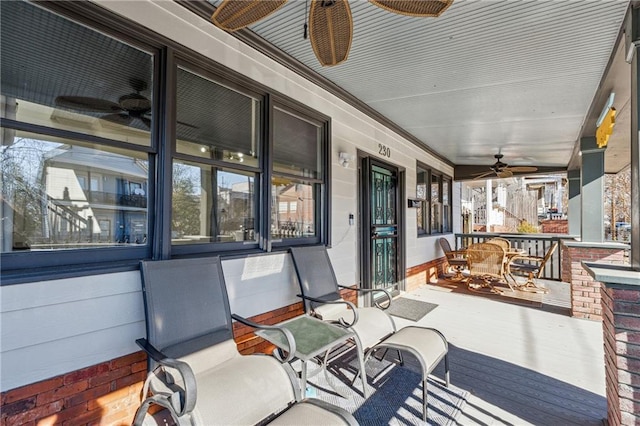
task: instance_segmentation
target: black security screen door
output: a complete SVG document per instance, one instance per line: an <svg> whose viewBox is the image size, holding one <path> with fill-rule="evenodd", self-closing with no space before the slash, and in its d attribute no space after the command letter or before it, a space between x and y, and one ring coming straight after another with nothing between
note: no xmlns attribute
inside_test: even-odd
<svg viewBox="0 0 640 426"><path fill-rule="evenodd" d="M397 180L395 174L384 168L372 165L371 170L371 216L372 284L372 288L387 288L394 285L397 281L397 269L396 260L398 231L397 218L397 207L396 198Z"/></svg>
<svg viewBox="0 0 640 426"><path fill-rule="evenodd" d="M398 290L399 278L399 217L402 212L399 212L398 173L396 169L371 159L363 159L362 187L363 251L363 275L365 288L384 288L394 292Z"/></svg>

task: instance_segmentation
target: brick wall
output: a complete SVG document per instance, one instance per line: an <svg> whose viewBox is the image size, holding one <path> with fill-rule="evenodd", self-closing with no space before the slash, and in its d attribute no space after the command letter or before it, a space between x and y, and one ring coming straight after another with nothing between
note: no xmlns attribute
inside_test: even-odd
<svg viewBox="0 0 640 426"><path fill-rule="evenodd" d="M562 243L562 281L567 282L571 284L571 313L573 317L595 320L602 320L601 291L601 283L594 280L582 266L581 261L592 262L597 262L615 264L624 264L624 250L617 248L610 248L579 246L568 246Z"/></svg>
<svg viewBox="0 0 640 426"><path fill-rule="evenodd" d="M640 425L640 289L618 289L602 286L603 323L606 377L606 392L608 408L608 424L613 426L622 425Z"/></svg>
<svg viewBox="0 0 640 426"><path fill-rule="evenodd" d="M438 277L443 274L448 266L445 256L407 269L406 273L405 290L410 292L427 283L433 283L437 282Z"/></svg>
<svg viewBox="0 0 640 426"><path fill-rule="evenodd" d="M564 234L568 234L568 220L545 220L540 222L541 228L541 233Z"/></svg>
<svg viewBox="0 0 640 426"><path fill-rule="evenodd" d="M146 355L141 351L126 356L5 392L1 396L2 405L1 416L3 426L22 425L80 425L89 424L112 425L130 425L140 401L140 395L147 368Z"/></svg>

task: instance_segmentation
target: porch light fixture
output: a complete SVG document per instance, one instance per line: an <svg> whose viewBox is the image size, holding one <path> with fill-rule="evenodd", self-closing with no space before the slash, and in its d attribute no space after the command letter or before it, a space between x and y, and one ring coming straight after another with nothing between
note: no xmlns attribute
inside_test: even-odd
<svg viewBox="0 0 640 426"><path fill-rule="evenodd" d="M347 168L349 167L350 162L354 160L354 156L351 154L344 152L340 152L339 155L339 162L342 167Z"/></svg>
<svg viewBox="0 0 640 426"><path fill-rule="evenodd" d="M320 64L324 66L333 66L347 60L353 35L353 23L348 0L312 0L308 18L309 22L309 35L313 50ZM233 32L257 22L272 14L285 4L287 0L223 0L221 4L217 7L211 18L214 24L225 31ZM391 12L414 17L438 17L452 4L454 0L369 0L374 5ZM304 38L307 34L307 25L305 21L304 30Z"/></svg>

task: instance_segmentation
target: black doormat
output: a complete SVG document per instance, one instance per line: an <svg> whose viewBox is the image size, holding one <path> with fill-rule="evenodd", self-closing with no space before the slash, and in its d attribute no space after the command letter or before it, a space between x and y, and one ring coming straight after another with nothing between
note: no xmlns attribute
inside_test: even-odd
<svg viewBox="0 0 640 426"><path fill-rule="evenodd" d="M430 303L408 298L401 297L393 300L390 307L386 311L388 314L417 322L427 314L438 306L437 304Z"/></svg>

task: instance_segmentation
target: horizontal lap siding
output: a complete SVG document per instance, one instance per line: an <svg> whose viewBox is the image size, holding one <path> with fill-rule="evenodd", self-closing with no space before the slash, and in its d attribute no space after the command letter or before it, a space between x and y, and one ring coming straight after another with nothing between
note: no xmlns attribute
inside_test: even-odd
<svg viewBox="0 0 640 426"><path fill-rule="evenodd" d="M0 390L3 391L72 371L136 351L135 339L145 335L144 312L138 271L7 286L0 287L0 339L2 343L0 354Z"/></svg>
<svg viewBox="0 0 640 426"><path fill-rule="evenodd" d="M243 259L224 260L223 269L232 312L245 317L250 317L299 302L296 295L300 292L292 262L288 253L279 253L250 257Z"/></svg>

